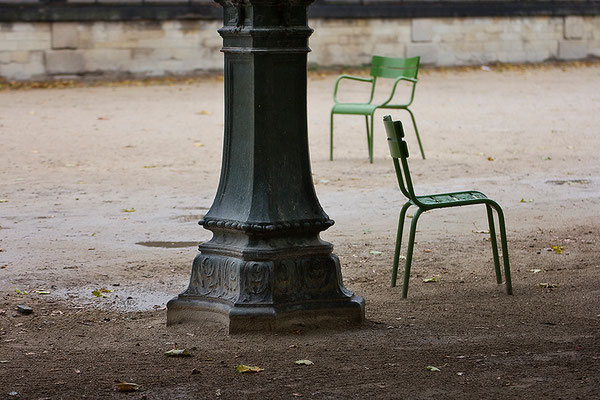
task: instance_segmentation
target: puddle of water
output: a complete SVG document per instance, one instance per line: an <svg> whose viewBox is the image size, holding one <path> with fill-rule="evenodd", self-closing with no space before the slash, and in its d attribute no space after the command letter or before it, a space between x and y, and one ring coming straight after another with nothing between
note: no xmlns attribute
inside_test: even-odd
<svg viewBox="0 0 600 400"><path fill-rule="evenodd" d="M148 241L144 242L138 242L135 244L148 247L169 248L182 248L197 247L201 243L197 241L189 242L182 242L160 241Z"/></svg>
<svg viewBox="0 0 600 400"><path fill-rule="evenodd" d="M565 185L563 184L571 185L575 184L582 185L586 185L592 183L588 180L584 179L573 179L569 180L549 180L544 183L556 185Z"/></svg>
<svg viewBox="0 0 600 400"><path fill-rule="evenodd" d="M95 297L91 291L99 289L89 287L62 289L53 290L50 297L61 299L65 299L81 307L86 307L90 306L101 309L106 309L130 312L145 311L163 308L166 306L167 301L174 297L177 293L167 293L162 291L150 290L143 290L132 288L126 288L107 286L111 292L103 293L103 297Z"/></svg>

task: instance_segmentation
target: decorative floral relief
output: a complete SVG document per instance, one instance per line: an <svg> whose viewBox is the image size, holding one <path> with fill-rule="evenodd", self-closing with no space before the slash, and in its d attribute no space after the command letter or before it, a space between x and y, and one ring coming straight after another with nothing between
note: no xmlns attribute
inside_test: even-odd
<svg viewBox="0 0 600 400"><path fill-rule="evenodd" d="M309 257L272 261L245 261L233 257L199 254L194 261L190 283L189 287L183 295L208 297L231 301L237 304L259 304L290 303L306 300L314 300L328 298L343 298L352 296L351 292L344 288L342 284L338 258L334 255Z"/></svg>
<svg viewBox="0 0 600 400"><path fill-rule="evenodd" d="M241 270L242 289L240 292L240 296L239 301L246 303L263 303L265 302L272 303L272 290L271 279L273 267L273 262L268 261L266 262L246 262Z"/></svg>
<svg viewBox="0 0 600 400"><path fill-rule="evenodd" d="M195 259L193 264L190 284L184 295L206 296L232 300L236 298L239 291L238 271L241 260L227 257L206 255L199 254Z"/></svg>

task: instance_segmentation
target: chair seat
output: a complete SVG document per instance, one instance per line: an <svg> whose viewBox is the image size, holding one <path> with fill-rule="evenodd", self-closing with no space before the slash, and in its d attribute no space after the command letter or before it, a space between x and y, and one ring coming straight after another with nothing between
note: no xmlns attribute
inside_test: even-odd
<svg viewBox="0 0 600 400"><path fill-rule="evenodd" d="M434 208L445 206L449 206L462 204L479 200L487 199L487 196L480 192L476 191L464 191L460 192L456 192L441 194L428 195L420 196L416 196L417 200L427 206L431 206Z"/></svg>
<svg viewBox="0 0 600 400"><path fill-rule="evenodd" d="M332 113L337 114L350 114L367 115L371 115L379 106L375 104L355 103L336 103L332 109Z"/></svg>

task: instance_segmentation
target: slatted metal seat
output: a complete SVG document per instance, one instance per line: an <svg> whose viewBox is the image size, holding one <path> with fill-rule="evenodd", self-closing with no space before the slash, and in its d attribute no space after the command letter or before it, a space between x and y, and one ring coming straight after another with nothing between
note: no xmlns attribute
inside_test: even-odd
<svg viewBox="0 0 600 400"><path fill-rule="evenodd" d="M414 206L418 208L412 219L405 265L402 298L407 297L417 222L423 212L435 209L480 204L486 205L497 284L501 284L502 280L493 215L493 210L497 212L500 231L506 289L507 294L512 294L512 287L504 218L503 211L497 203L479 191L465 191L416 196L407 160L409 156L407 143L404 139L404 133L401 121L393 121L389 115L384 117L384 122L390 153L392 157L400 189L408 200L401 209L398 225L392 273L391 286L396 286L397 275L403 230L406 213L410 206Z"/></svg>
<svg viewBox="0 0 600 400"><path fill-rule="evenodd" d="M482 199L487 199L486 195L477 191L464 191L462 192L456 192L440 194L420 196L416 196L417 200L427 206L432 206L429 208L440 208L458 206L455 203L459 202L464 203L460 205L467 205L471 200L475 204L480 204Z"/></svg>

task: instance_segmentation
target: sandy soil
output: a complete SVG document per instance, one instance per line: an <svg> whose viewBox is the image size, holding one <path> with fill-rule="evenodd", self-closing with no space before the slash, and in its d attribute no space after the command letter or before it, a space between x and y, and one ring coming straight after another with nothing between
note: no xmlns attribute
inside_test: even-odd
<svg viewBox="0 0 600 400"><path fill-rule="evenodd" d="M211 77L191 84L4 91L0 95L0 398L51 399L123 397L138 399L217 398L306 398L323 399L404 398L415 399L452 398L585 399L600 398L600 260L598 227L600 223L600 64L584 66L549 66L493 70L423 70L414 107L428 160L419 157L413 132L407 128L414 177L419 192L478 189L497 200L505 209L515 295L507 297L495 282L484 210L478 206L430 213L420 219L409 299L402 301L400 288L389 288L396 219L403 200L397 188L380 123L375 129L375 164L368 164L363 120L359 117L336 117L335 162L329 162L329 113L334 75L313 73L309 81L309 135L314 180L321 203L336 225L323 234L340 257L346 286L367 299L367 323L350 331L303 331L284 334L226 335L222 328L207 326L165 326L165 302L186 288L196 243L211 236L195 223L210 207L218 182L222 141L222 81ZM141 390L131 395L114 392L114 382L124 380L141 384ZM237 364L259 365L264 372L245 376L234 371ZM191 358L166 358L164 352L174 347L190 349ZM140 242L172 242L183 247L146 247ZM15 309L20 303L34 307L31 315L20 315ZM360 95L360 87L346 86L347 96ZM298 359L310 359L314 366L293 365ZM94 297L93 290L110 289L105 297ZM555 289L541 288L539 283L559 284ZM393 116L408 122L408 115L395 112ZM425 284L422 279L434 276L438 282ZM562 254L547 250L561 245Z"/></svg>

